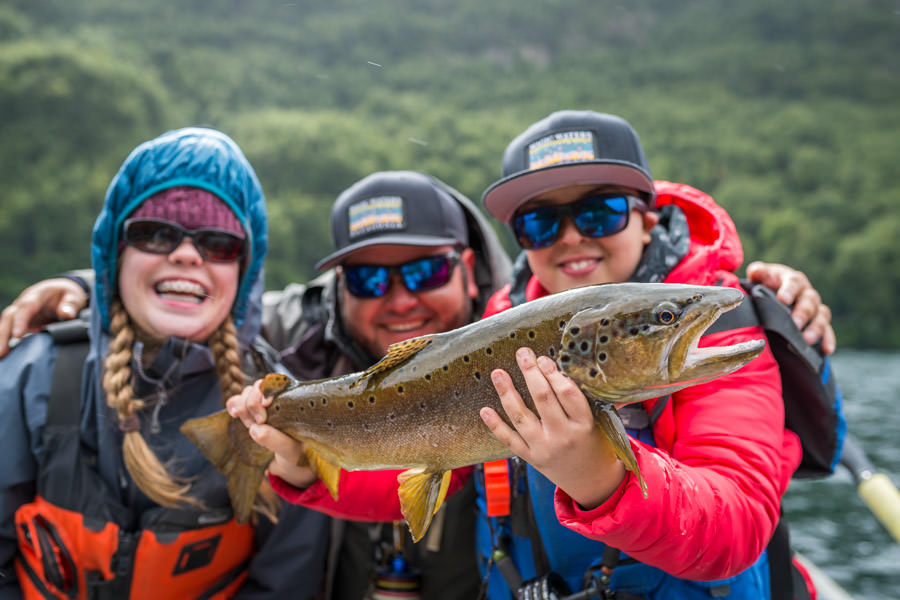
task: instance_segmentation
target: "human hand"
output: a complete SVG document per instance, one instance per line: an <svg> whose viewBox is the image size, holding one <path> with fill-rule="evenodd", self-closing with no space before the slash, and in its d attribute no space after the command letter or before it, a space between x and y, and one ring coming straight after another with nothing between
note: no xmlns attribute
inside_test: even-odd
<svg viewBox="0 0 900 600"><path fill-rule="evenodd" d="M832 354L836 348L836 338L831 323L831 309L822 300L820 295L812 285L804 273L780 264L755 261L748 265L746 271L748 279L766 286L775 291L778 299L785 304L792 307L792 318L802 332L806 342L812 345L821 340L822 351L826 354Z"/></svg>
<svg viewBox="0 0 900 600"><path fill-rule="evenodd" d="M504 410L514 427L507 425L495 410L485 406L480 412L482 419L494 435L515 454L532 465L586 509L597 507L613 494L625 477L625 466L616 457L611 444L595 423L588 400L574 382L558 370L554 362L546 356L537 357L529 348L520 348L516 355L518 365L522 373L538 414L534 414L525 404L514 386L509 374L499 368L490 374Z"/></svg>
<svg viewBox="0 0 900 600"><path fill-rule="evenodd" d="M306 488L316 481L317 476L308 463L305 453L305 444L266 424L266 408L271 402L271 398L263 395L260 389L261 379L252 385L245 387L241 394L230 397L226 402L226 409L233 418L240 419L247 428L251 437L255 442L273 452L274 458L267 469L269 473L278 477L297 488Z"/></svg>
<svg viewBox="0 0 900 600"><path fill-rule="evenodd" d="M87 306L88 296L78 283L66 278L59 277L41 281L28 287L8 306L0 314L0 359L8 354L12 345L10 340L22 338L25 334L38 332L43 326L59 320L67 320L75 318L80 310Z"/></svg>

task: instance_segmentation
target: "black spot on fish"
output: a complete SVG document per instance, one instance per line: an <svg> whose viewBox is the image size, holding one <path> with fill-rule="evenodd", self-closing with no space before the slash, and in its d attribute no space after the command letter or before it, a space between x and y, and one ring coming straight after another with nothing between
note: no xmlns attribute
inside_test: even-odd
<svg viewBox="0 0 900 600"><path fill-rule="evenodd" d="M488 355L492 355L492 348L488 347L487 349L486 347L485 353Z"/></svg>
<svg viewBox="0 0 900 600"><path fill-rule="evenodd" d="M463 357L463 361L467 363L470 362L470 357L468 355L464 355Z"/></svg>
<svg viewBox="0 0 900 600"><path fill-rule="evenodd" d="M413 372L416 372L417 370L417 366L413 366L412 369Z"/></svg>
<svg viewBox="0 0 900 600"><path fill-rule="evenodd" d="M610 322L609 319L605 318L600 321L602 326L608 326Z"/></svg>
<svg viewBox="0 0 900 600"><path fill-rule="evenodd" d="M580 332L580 327L576 326L573 326L570 331L572 335L578 335Z"/></svg>
<svg viewBox="0 0 900 600"><path fill-rule="evenodd" d="M643 332L644 331L648 331L650 328L650 326L646 324L642 327Z"/></svg>
<svg viewBox="0 0 900 600"><path fill-rule="evenodd" d="M327 398L323 398L325 397L321 398L321 402L323 406L326 405L327 405Z"/></svg>
<svg viewBox="0 0 900 600"><path fill-rule="evenodd" d="M279 412L281 408L280 404L275 404L274 407L277 413L278 412ZM302 411L302 406L301 409Z"/></svg>
<svg viewBox="0 0 900 600"><path fill-rule="evenodd" d="M556 353L555 349L552 345L548 350L548 353L551 358L554 358Z"/></svg>
<svg viewBox="0 0 900 600"><path fill-rule="evenodd" d="M597 357L599 362L605 362L607 359L607 354L604 352L602 352L597 355Z"/></svg>
<svg viewBox="0 0 900 600"><path fill-rule="evenodd" d="M636 327L632 327L629 331L630 335L632 335L633 336L638 334L638 330Z"/></svg>
<svg viewBox="0 0 900 600"><path fill-rule="evenodd" d="M348 401L347 404L348 408L353 409L355 406L353 401Z"/></svg>
<svg viewBox="0 0 900 600"><path fill-rule="evenodd" d="M566 324L566 321L560 321L559 323L559 327L560 329L564 329Z"/></svg>
<svg viewBox="0 0 900 600"><path fill-rule="evenodd" d="M309 400L309 405L312 409L313 408L315 407L315 403L314 400Z"/></svg>
<svg viewBox="0 0 900 600"><path fill-rule="evenodd" d="M594 378L598 375L598 371L599 370L591 368L589 372L589 376L592 378Z"/></svg>
<svg viewBox="0 0 900 600"><path fill-rule="evenodd" d="M481 378L481 373L477 371L475 372L474 373L474 377L476 380L480 380Z"/></svg>
<svg viewBox="0 0 900 600"><path fill-rule="evenodd" d="M509 335L510 338L513 339L516 337L516 332L511 332Z"/></svg>
<svg viewBox="0 0 900 600"><path fill-rule="evenodd" d="M368 399L369 403L371 404L375 404L376 400L374 396L370 396Z"/></svg>
<svg viewBox="0 0 900 600"><path fill-rule="evenodd" d="M432 374L425 374L424 378L430 381L432 376L430 375Z"/></svg>
<svg viewBox="0 0 900 600"><path fill-rule="evenodd" d="M401 394L405 391L404 390L403 386L398 385L397 387L397 391L400 395Z"/></svg>
<svg viewBox="0 0 900 600"><path fill-rule="evenodd" d="M564 353L565 354L561 354L559 361L563 363L569 363L571 359L569 355Z"/></svg>
<svg viewBox="0 0 900 600"><path fill-rule="evenodd" d="M567 346L567 347L569 350L573 350L576 348L576 344L575 341L570 341Z"/></svg>
<svg viewBox="0 0 900 600"><path fill-rule="evenodd" d="M528 336L530 339L534 339L536 335L534 331L533 330L528 332Z"/></svg>
<svg viewBox="0 0 900 600"><path fill-rule="evenodd" d="M587 341L582 341L581 346L580 344L580 349L583 353L589 350L590 346Z"/></svg>
<svg viewBox="0 0 900 600"><path fill-rule="evenodd" d="M606 344L608 341L608 336L604 335L599 338L599 342L602 344Z"/></svg>
<svg viewBox="0 0 900 600"><path fill-rule="evenodd" d="M419 404L419 408L422 410L424 410L426 409L426 405L425 402L420 402Z"/></svg>

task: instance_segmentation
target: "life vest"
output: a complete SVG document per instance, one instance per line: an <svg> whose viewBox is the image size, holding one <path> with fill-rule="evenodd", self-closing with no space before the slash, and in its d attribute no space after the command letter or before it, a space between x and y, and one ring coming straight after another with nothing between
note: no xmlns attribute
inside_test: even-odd
<svg viewBox="0 0 900 600"><path fill-rule="evenodd" d="M54 335L59 349L49 405L34 500L20 507L15 515L19 552L15 562L19 582L25 599L74 598L95 600L177 598L227 599L233 595L247 577L247 567L255 546L253 526L237 524L230 508L207 510L179 510L159 508L147 512L138 526L130 527L132 516L91 466L96 459L80 446L79 403L72 401L72 389L78 390L87 343L76 337L63 344Z"/></svg>

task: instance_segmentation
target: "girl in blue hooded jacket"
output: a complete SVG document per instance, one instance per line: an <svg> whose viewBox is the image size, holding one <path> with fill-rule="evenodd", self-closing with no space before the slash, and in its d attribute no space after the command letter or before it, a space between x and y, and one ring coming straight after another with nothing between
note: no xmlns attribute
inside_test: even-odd
<svg viewBox="0 0 900 600"><path fill-rule="evenodd" d="M212 129L188 128L169 132L134 149L112 181L92 235L92 264L95 275L87 357L81 368L81 397L60 401L51 391L55 363L62 352L48 333L28 336L0 365L0 449L8 465L0 470L0 598L314 598L323 569L327 517L297 506L263 506L250 523L238 523L232 516L224 478L178 430L182 422L222 409L223 399L241 390L247 377L276 367L257 338L267 237L264 196L252 167L232 139Z"/></svg>

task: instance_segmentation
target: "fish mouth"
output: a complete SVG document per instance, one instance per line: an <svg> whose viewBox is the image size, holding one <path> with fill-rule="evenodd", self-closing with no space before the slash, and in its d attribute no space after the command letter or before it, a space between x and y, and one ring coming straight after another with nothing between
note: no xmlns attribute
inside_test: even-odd
<svg viewBox="0 0 900 600"><path fill-rule="evenodd" d="M742 291L732 288L715 288L703 292L693 319L687 321L681 335L676 338L673 344L668 365L670 382L681 384L699 383L737 370L758 356L766 345L763 339L748 341L726 346L697 347L702 335L722 314L737 307L745 298ZM712 303L714 310L707 310Z"/></svg>

